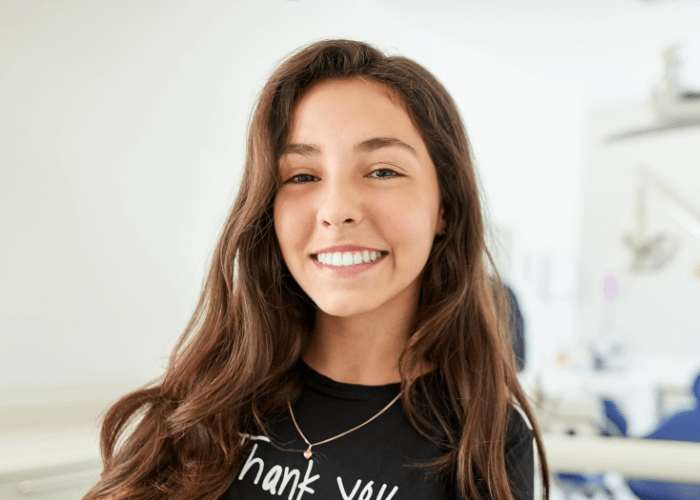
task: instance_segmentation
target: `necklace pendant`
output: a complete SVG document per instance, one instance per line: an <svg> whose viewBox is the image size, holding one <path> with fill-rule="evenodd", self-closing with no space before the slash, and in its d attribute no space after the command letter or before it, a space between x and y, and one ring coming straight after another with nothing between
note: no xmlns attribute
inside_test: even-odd
<svg viewBox="0 0 700 500"><path fill-rule="evenodd" d="M309 460L313 454L311 450L313 445L320 445L344 436L351 432L352 432L367 424L382 414L400 398L404 391L401 391L390 403L374 416L360 425L333 437L313 444L308 441L300 429L296 421L289 399L287 401L289 412L293 422L299 434L308 445L309 445L307 450L303 452L305 458ZM296 452L301 451L297 449L298 450L287 450Z"/></svg>

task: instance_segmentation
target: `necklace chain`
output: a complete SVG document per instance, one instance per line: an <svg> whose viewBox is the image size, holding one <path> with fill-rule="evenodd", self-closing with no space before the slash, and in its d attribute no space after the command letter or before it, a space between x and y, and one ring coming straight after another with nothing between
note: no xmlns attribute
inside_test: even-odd
<svg viewBox="0 0 700 500"><path fill-rule="evenodd" d="M325 440L312 444L308 440L304 435L298 425L294 416L289 400L287 400L289 411L296 429L304 440L308 445L308 449L304 452L304 456L309 460L312 455L311 447L323 444L344 436L362 427L378 417L390 407L399 399L403 392L402 390L393 400L378 413L363 423L351 429L340 434Z"/></svg>

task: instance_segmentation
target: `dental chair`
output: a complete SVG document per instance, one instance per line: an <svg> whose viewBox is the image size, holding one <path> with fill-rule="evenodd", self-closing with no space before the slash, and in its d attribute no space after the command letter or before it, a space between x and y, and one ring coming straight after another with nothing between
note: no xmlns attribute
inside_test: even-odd
<svg viewBox="0 0 700 500"><path fill-rule="evenodd" d="M700 443L700 373L693 382L693 392L695 399L695 405L693 409L676 413L667 417L661 421L658 428L644 438L649 439L674 440ZM700 500L700 483L676 483L661 481L631 479L626 482L634 494L642 500Z"/></svg>
<svg viewBox="0 0 700 500"><path fill-rule="evenodd" d="M612 500L615 496L608 486L605 481L605 474L601 473L597 474L588 474L558 473L555 477L555 481L566 497L571 498L576 494L591 498L601 494ZM604 436L612 436L625 437L627 434L627 424L626 420L615 403L611 400L603 399L604 423L599 433Z"/></svg>

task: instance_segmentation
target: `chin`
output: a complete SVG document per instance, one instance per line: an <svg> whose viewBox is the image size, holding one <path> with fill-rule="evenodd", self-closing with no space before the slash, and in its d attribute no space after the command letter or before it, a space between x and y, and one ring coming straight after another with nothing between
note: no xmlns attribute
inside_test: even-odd
<svg viewBox="0 0 700 500"><path fill-rule="evenodd" d="M368 304L359 304L355 301L338 301L334 302L324 301L316 302L317 310L329 316L342 317L349 317L365 313L370 312L376 309L376 305L367 303Z"/></svg>

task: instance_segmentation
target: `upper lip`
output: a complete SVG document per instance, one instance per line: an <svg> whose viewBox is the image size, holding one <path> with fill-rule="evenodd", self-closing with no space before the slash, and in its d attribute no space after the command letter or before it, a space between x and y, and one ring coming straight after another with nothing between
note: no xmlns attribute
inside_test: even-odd
<svg viewBox="0 0 700 500"><path fill-rule="evenodd" d="M381 252L381 250L358 245L350 244L341 245L333 246L318 250L311 255L317 255L323 253L348 252L357 251L361 252L364 251L372 251Z"/></svg>

